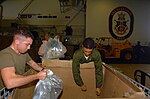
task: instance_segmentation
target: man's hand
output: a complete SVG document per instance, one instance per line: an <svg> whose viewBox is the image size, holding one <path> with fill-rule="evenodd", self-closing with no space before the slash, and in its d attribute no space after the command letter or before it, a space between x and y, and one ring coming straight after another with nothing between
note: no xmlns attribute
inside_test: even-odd
<svg viewBox="0 0 150 99"><path fill-rule="evenodd" d="M46 69L45 69L41 71L36 74L39 80L44 80L45 79L47 74Z"/></svg>
<svg viewBox="0 0 150 99"><path fill-rule="evenodd" d="M81 88L82 91L87 91L87 89L86 85L82 85Z"/></svg>
<svg viewBox="0 0 150 99"><path fill-rule="evenodd" d="M100 88L96 88L96 95L99 96L100 96L102 89Z"/></svg>

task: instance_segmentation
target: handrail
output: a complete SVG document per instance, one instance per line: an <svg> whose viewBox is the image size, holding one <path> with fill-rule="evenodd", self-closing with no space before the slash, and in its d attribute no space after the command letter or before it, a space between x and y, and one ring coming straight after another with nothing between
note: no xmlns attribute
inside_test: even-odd
<svg viewBox="0 0 150 99"><path fill-rule="evenodd" d="M27 4L19 13L18 15L22 14L32 3L34 0L30 0L29 4L28 2Z"/></svg>
<svg viewBox="0 0 150 99"><path fill-rule="evenodd" d="M146 77L150 78L150 74L146 73L145 72L140 70L136 70L134 73L134 79L138 82L142 84L144 86L145 86L146 78ZM139 82L138 76L139 77L141 78Z"/></svg>
<svg viewBox="0 0 150 99"><path fill-rule="evenodd" d="M9 99L7 98L11 95L12 89L11 91L6 88L5 86L4 88L0 90L0 99Z"/></svg>

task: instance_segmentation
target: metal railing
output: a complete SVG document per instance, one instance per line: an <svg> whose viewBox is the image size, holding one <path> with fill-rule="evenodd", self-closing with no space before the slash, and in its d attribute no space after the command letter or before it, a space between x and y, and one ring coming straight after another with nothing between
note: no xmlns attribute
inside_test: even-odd
<svg viewBox="0 0 150 99"><path fill-rule="evenodd" d="M4 87L4 88L0 90L0 99L9 99L7 98L11 95L13 88L12 90L8 90L8 89Z"/></svg>
<svg viewBox="0 0 150 99"><path fill-rule="evenodd" d="M150 89L146 88L145 86L146 82L146 78L149 78L150 80L150 74L140 70L136 70L134 73L134 78L136 82L140 83L140 87L144 90L147 96L150 96Z"/></svg>
<svg viewBox="0 0 150 99"><path fill-rule="evenodd" d="M150 74L149 74L145 72L140 70L136 70L134 73L134 79L138 82L144 86L145 86L146 81L146 77L150 78Z"/></svg>

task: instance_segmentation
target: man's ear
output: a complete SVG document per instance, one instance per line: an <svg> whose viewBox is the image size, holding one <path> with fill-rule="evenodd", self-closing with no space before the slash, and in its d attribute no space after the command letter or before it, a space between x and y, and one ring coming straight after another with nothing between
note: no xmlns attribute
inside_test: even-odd
<svg viewBox="0 0 150 99"><path fill-rule="evenodd" d="M16 35L14 39L15 44L19 44L21 41L21 37L17 35Z"/></svg>
<svg viewBox="0 0 150 99"><path fill-rule="evenodd" d="M15 44L19 44L20 42L20 40L19 39L15 39Z"/></svg>

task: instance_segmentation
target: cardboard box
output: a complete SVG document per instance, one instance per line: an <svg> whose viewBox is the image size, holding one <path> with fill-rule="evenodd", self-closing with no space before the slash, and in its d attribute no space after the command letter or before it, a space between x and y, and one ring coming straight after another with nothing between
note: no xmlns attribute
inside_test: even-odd
<svg viewBox="0 0 150 99"><path fill-rule="evenodd" d="M103 82L103 88L101 96L96 96L95 77L95 70L94 65L91 61L91 63L83 64L80 66L80 70L82 78L87 87L87 91L85 92L81 91L80 87L75 84L72 73L72 61L64 60L44 60L42 64L54 72L54 74L60 77L63 81L63 91L59 98L62 99L104 99L126 99L124 98L131 99L148 99L145 95L145 94L140 88L135 85L128 79L120 73L113 69L109 66L107 64L103 64L104 79ZM32 99L33 94L35 85L36 85L36 81L32 83L21 87L16 89L14 96L14 99Z"/></svg>

